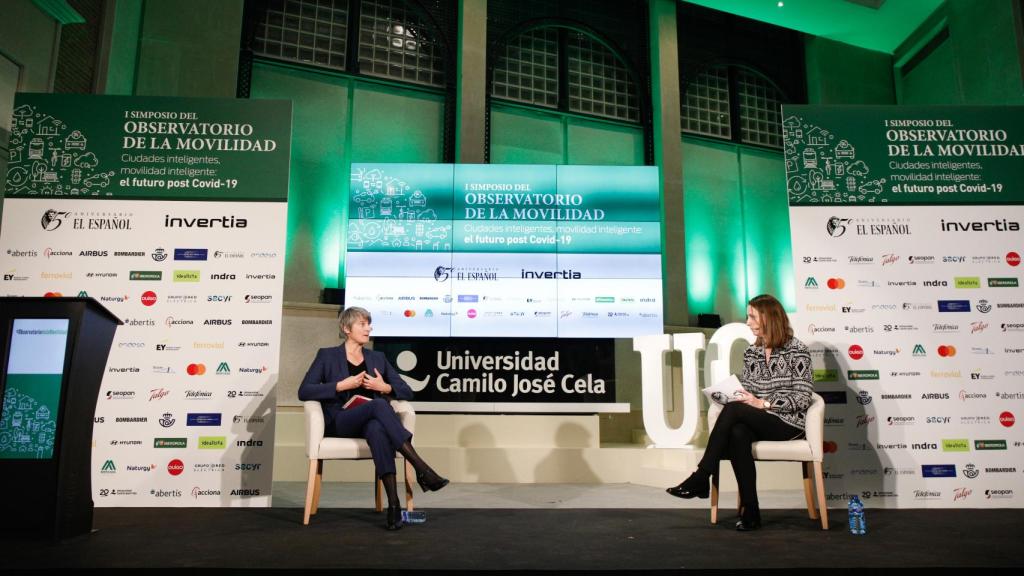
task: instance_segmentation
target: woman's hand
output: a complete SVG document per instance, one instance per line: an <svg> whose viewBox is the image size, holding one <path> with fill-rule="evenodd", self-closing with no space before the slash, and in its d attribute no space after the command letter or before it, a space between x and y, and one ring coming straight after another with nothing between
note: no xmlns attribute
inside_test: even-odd
<svg viewBox="0 0 1024 576"><path fill-rule="evenodd" d="M744 390L739 392L739 399L737 401L759 409L765 409L765 401Z"/></svg>
<svg viewBox="0 0 1024 576"><path fill-rule="evenodd" d="M366 373L364 370L358 374L350 376L336 383L336 392L342 392L348 390L353 390L362 386Z"/></svg>
<svg viewBox="0 0 1024 576"><path fill-rule="evenodd" d="M371 378L368 374L364 374L362 386L370 390L376 391L382 394L388 394L392 391L392 387L384 381L378 369L374 369L375 376Z"/></svg>

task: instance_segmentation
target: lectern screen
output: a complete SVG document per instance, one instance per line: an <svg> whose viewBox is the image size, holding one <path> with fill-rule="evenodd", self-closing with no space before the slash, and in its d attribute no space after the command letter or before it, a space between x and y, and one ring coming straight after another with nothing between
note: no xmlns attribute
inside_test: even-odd
<svg viewBox="0 0 1024 576"><path fill-rule="evenodd" d="M0 459L52 459L58 416L69 323L69 319L14 319L11 329L6 381L0 425Z"/></svg>

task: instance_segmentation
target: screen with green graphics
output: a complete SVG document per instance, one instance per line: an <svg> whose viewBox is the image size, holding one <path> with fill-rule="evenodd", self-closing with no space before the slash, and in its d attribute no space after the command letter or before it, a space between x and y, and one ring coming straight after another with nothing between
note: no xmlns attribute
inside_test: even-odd
<svg viewBox="0 0 1024 576"><path fill-rule="evenodd" d="M2 412L0 416L0 459L48 459L53 457L54 444L63 376L65 353L69 324L69 319L14 319L12 328Z"/></svg>
<svg viewBox="0 0 1024 576"><path fill-rule="evenodd" d="M661 236L659 178L657 167L519 165L353 164L348 229L346 304L370 309L377 336L467 336L609 338L662 332Z"/></svg>

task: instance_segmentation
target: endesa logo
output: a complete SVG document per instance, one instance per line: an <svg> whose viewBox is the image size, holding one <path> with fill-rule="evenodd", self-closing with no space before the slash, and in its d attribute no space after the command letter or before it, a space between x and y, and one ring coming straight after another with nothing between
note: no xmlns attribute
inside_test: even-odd
<svg viewBox="0 0 1024 576"><path fill-rule="evenodd" d="M157 303L157 294L153 291L147 291L142 294L141 299L141 303L146 306L152 306Z"/></svg>
<svg viewBox="0 0 1024 576"><path fill-rule="evenodd" d="M184 470L184 466L183 462L179 459L174 459L169 462L167 466L167 470L169 474L173 476L177 476L181 474Z"/></svg>
<svg viewBox="0 0 1024 576"><path fill-rule="evenodd" d="M862 347L855 344L850 346L848 352L851 359L857 360L861 359L864 355L864 351Z"/></svg>
<svg viewBox="0 0 1024 576"><path fill-rule="evenodd" d="M1021 260L1019 253L1011 251L1011 252L1007 253L1006 257L1006 261L1008 265L1015 267L1019 265Z"/></svg>
<svg viewBox="0 0 1024 576"><path fill-rule="evenodd" d="M208 259L208 249L190 248L174 248L174 260L205 261Z"/></svg>

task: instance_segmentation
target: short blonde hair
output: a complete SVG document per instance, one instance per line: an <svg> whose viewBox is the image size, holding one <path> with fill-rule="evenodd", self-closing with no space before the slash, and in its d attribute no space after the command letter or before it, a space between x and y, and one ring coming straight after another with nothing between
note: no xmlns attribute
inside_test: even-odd
<svg viewBox="0 0 1024 576"><path fill-rule="evenodd" d="M748 305L758 311L761 324L761 334L757 339L756 344L771 349L776 349L786 344L793 336L793 331L789 322L787 314L781 304L775 297L768 294L761 294L748 301Z"/></svg>
<svg viewBox="0 0 1024 576"><path fill-rule="evenodd" d="M352 326L361 320L365 320L368 324L372 324L372 318L370 312L363 308L359 307L348 307L339 313L339 325L341 329L341 338L347 339L346 329L351 330Z"/></svg>

